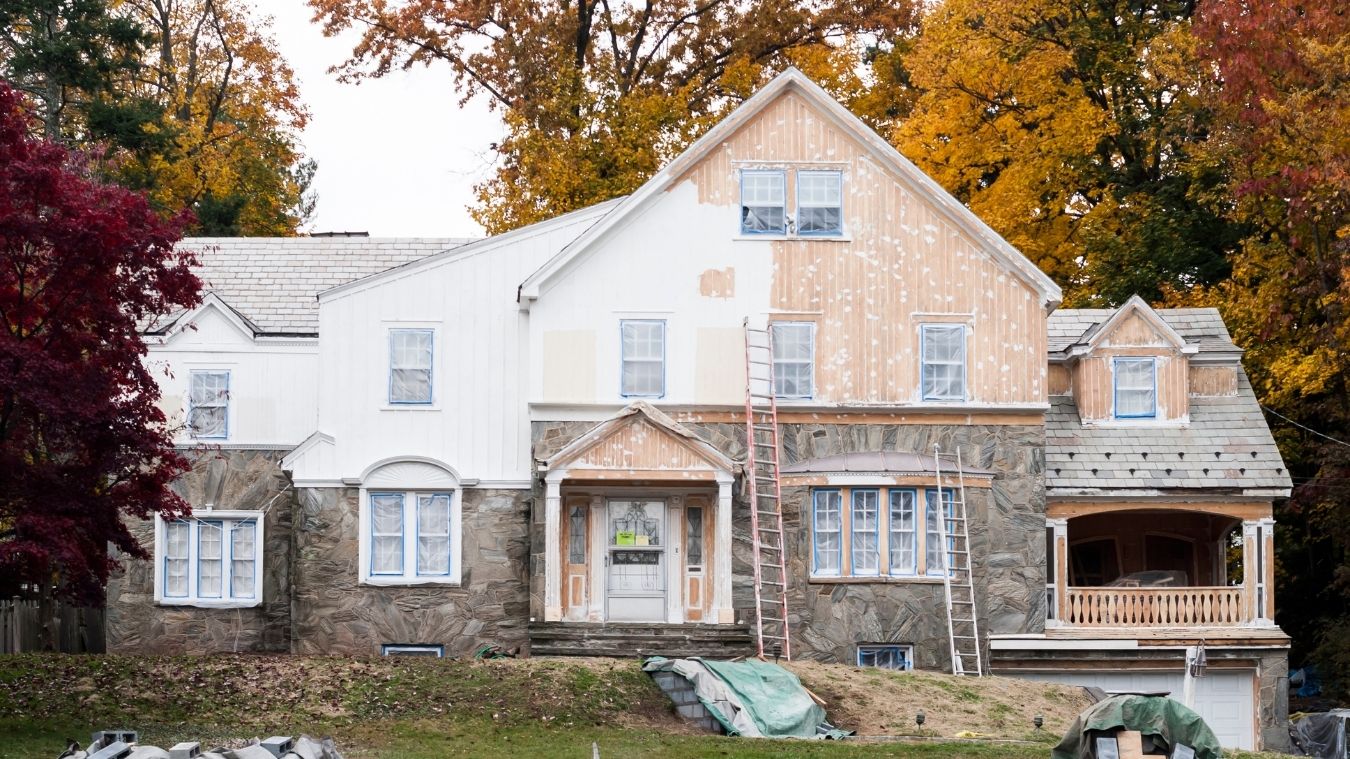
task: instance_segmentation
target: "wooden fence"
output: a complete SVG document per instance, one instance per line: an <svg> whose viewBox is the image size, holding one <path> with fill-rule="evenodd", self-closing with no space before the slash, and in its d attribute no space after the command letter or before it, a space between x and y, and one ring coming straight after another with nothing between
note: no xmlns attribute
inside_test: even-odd
<svg viewBox="0 0 1350 759"><path fill-rule="evenodd" d="M51 623L55 628L51 637L55 650L64 653L104 653L105 646L104 609L95 607L78 607L54 603ZM31 652L47 650L39 601L33 600L0 600L0 654Z"/></svg>
<svg viewBox="0 0 1350 759"><path fill-rule="evenodd" d="M1240 586L1223 587L1140 588L1084 587L1067 588L1065 624L1088 627L1171 627L1240 625L1248 621L1244 589Z"/></svg>

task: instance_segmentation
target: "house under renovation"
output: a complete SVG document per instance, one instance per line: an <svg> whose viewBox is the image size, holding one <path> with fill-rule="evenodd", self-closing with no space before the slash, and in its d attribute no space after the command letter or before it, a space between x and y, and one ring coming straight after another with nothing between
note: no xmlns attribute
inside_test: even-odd
<svg viewBox="0 0 1350 759"><path fill-rule="evenodd" d="M1180 690L1184 647L1205 640L1210 666L1198 689L1199 710L1230 747L1283 746L1287 638L1273 622L1272 504L1291 484L1224 324L1212 309L1155 310L1138 298L1112 310L1059 310L1060 289L1021 254L802 74L789 69L631 195L481 241L335 238L192 240L209 293L198 309L164 316L147 333L168 412L196 466L175 485L195 509L190 520L135 525L154 561L128 563L108 591L109 651L469 655L485 643L541 654L767 654L871 666L1014 675L1128 690Z"/></svg>

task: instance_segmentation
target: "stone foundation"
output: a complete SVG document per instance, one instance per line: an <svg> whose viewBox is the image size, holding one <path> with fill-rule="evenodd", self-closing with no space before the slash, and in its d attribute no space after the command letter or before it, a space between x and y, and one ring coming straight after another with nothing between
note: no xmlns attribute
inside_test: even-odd
<svg viewBox="0 0 1350 759"><path fill-rule="evenodd" d="M462 582L459 587L442 585L401 587L367 586L358 583L358 488L306 488L299 491L294 563L294 652L312 654L378 654L384 643L443 644L446 656L467 656L486 643L512 648L526 645L529 608L527 588L528 531L527 490L463 490Z"/></svg>
<svg viewBox="0 0 1350 759"><path fill-rule="evenodd" d="M153 563L121 557L122 567L111 579L107 589L106 636L108 653L154 654L237 652L285 652L290 650L290 561L292 493L288 491L289 481L278 465L285 452L223 450L190 453L193 468L173 483L172 488L201 515L208 504L223 510L265 510L263 554L263 597L260 606L238 609L211 609L155 604ZM142 520L128 526L141 545L154 554L154 520Z"/></svg>

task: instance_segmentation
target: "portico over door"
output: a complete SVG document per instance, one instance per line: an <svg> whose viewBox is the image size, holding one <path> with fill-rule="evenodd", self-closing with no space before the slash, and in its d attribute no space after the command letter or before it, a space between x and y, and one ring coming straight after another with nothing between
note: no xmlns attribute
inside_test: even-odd
<svg viewBox="0 0 1350 759"><path fill-rule="evenodd" d="M544 621L642 621L734 623L731 601L731 517L734 462L710 444L646 403L638 402L584 434L540 465L545 481ZM698 540L691 557L686 542L692 536Z"/></svg>

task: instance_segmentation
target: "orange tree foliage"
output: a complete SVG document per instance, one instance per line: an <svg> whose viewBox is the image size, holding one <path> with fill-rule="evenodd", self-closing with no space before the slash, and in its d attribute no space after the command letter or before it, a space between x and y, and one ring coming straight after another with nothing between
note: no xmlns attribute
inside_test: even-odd
<svg viewBox="0 0 1350 759"><path fill-rule="evenodd" d="M917 95L912 115L889 136L901 149L1065 287L1067 303L1081 305L1120 303L1134 293L1156 299L1166 284L1184 288L1217 281L1227 274L1226 252L1235 236L1232 228L1205 200L1222 182L1222 174L1193 159L1210 130L1209 82L1199 71L1190 24L1194 3L1187 0L946 0L923 18L923 32L902 62Z"/></svg>
<svg viewBox="0 0 1350 759"><path fill-rule="evenodd" d="M795 61L817 78L839 86L836 94L847 100L864 95L862 83L852 71L865 51L861 35L884 39L911 24L910 5L892 0L839 0L805 3L776 0L649 0L645 2L492 0L409 0L396 5L380 0L309 0L330 35L355 27L363 36L341 71L348 78L375 76L421 64L448 63L465 98L484 96L502 114L507 134L495 147L499 160L496 175L478 187L475 217L493 234L630 192L764 80L767 70Z"/></svg>
<svg viewBox="0 0 1350 759"><path fill-rule="evenodd" d="M1203 55L1217 73L1220 116L1208 148L1210 163L1228 167L1226 211L1247 233L1232 256L1233 277L1200 295L1222 306L1236 340L1248 349L1246 362L1259 397L1283 415L1341 440L1350 440L1350 128L1350 15L1339 0L1305 0L1296 4L1245 0L1211 0L1202 5L1196 28ZM1280 510L1278 538L1280 622L1294 637L1296 660L1314 650L1330 681L1344 696L1350 687L1350 448L1272 417L1284 455L1297 482L1292 499Z"/></svg>

